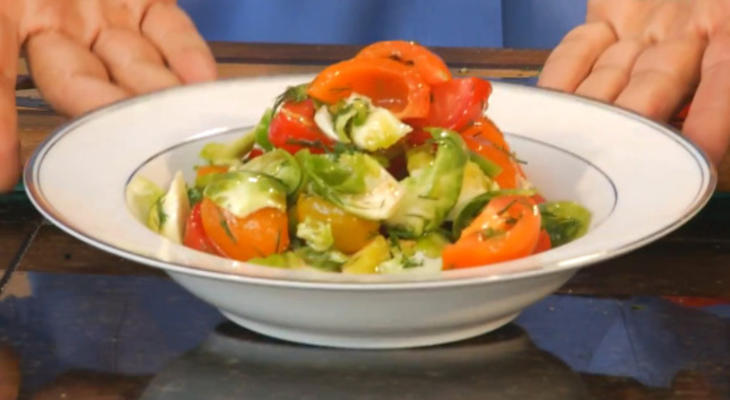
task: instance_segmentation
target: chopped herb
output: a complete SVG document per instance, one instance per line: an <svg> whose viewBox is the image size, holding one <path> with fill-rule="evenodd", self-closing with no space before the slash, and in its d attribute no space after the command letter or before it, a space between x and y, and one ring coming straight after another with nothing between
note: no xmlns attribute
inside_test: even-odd
<svg viewBox="0 0 730 400"><path fill-rule="evenodd" d="M306 83L295 86L291 86L286 89L285 92L278 96L275 101L273 108L274 111L278 109L280 105L286 102L300 102L308 99L307 90L310 84Z"/></svg>
<svg viewBox="0 0 730 400"><path fill-rule="evenodd" d="M164 211L162 205L164 201L164 196L161 196L158 200L158 206L156 207L159 224L160 227L164 226L165 223L168 217L166 213Z"/></svg>
<svg viewBox="0 0 730 400"><path fill-rule="evenodd" d="M406 269L418 267L422 266L424 263L424 261L420 259L416 259L415 257L405 257L404 255L402 262L403 268Z"/></svg>
<svg viewBox="0 0 730 400"><path fill-rule="evenodd" d="M237 243L236 239L232 233L228 224L225 218L221 217L220 220L220 224L223 228L227 236L235 243Z"/></svg>
<svg viewBox="0 0 730 400"><path fill-rule="evenodd" d="M527 161L518 158L515 152L508 151L505 147L498 145L494 143L490 140L481 138L481 132L479 132L472 137L475 138L483 145L488 145L503 153L516 163L526 165Z"/></svg>
<svg viewBox="0 0 730 400"><path fill-rule="evenodd" d="M419 219L426 221L428 220L428 217L423 215L411 213L407 213L406 216Z"/></svg>
<svg viewBox="0 0 730 400"><path fill-rule="evenodd" d="M413 66L415 61L411 60L407 60L402 58L399 54L392 53L387 57L390 59L408 66Z"/></svg>
<svg viewBox="0 0 730 400"><path fill-rule="evenodd" d="M187 189L187 194L190 205L193 206L200 202L202 199L202 192L199 188L195 187L191 187Z"/></svg>
<svg viewBox="0 0 730 400"><path fill-rule="evenodd" d="M348 143L337 142L332 148L331 151L334 155L339 156L343 154L354 154L358 151L356 146L352 144Z"/></svg>
<svg viewBox="0 0 730 400"><path fill-rule="evenodd" d="M502 190L492 191L484 193L473 198L461 211L454 220L452 227L452 232L451 236L453 240L457 240L461 236L461 231L469 225L482 211L491 199L503 195L531 196L535 194L535 190L515 189L504 189Z"/></svg>
<svg viewBox="0 0 730 400"><path fill-rule="evenodd" d="M480 235L482 240L487 240L504 234L505 232L501 230L494 229L494 228L489 227L480 231Z"/></svg>
<svg viewBox="0 0 730 400"><path fill-rule="evenodd" d="M319 252L307 246L303 246L295 250L294 253L303 260L304 260L307 265L327 271L336 272L340 272L343 264L348 260L348 257L340 252L334 251Z"/></svg>
<svg viewBox="0 0 730 400"><path fill-rule="evenodd" d="M505 223L509 225L513 225L517 223L519 220L518 218L510 217L509 217L505 219Z"/></svg>
<svg viewBox="0 0 730 400"><path fill-rule="evenodd" d="M510 201L504 208L497 212L497 215L501 215L500 216L508 211L511 207L517 203L517 199Z"/></svg>
<svg viewBox="0 0 730 400"><path fill-rule="evenodd" d="M301 139L289 138L286 140L286 144L295 145L312 148L320 149L329 152L331 151L330 147L326 146L322 141L318 140L309 140Z"/></svg>
<svg viewBox="0 0 730 400"><path fill-rule="evenodd" d="M419 194L418 197L418 198L426 200L436 201L440 200L439 199L433 196Z"/></svg>
<svg viewBox="0 0 730 400"><path fill-rule="evenodd" d="M280 245L281 243L282 233L281 229L278 229L277 234L276 242L275 247L274 246L275 251L279 251Z"/></svg>
<svg viewBox="0 0 730 400"><path fill-rule="evenodd" d="M519 164L527 165L527 161L518 158L515 152L511 152L506 149L505 147L496 145L493 145L496 149L507 155L510 159Z"/></svg>
<svg viewBox="0 0 730 400"><path fill-rule="evenodd" d="M386 229L387 237L388 237L392 240L396 240L405 239L411 238L413 236L406 230L400 229L396 227L389 227Z"/></svg>
<svg viewBox="0 0 730 400"><path fill-rule="evenodd" d="M338 93L350 90L352 90L352 88L350 87L334 87L329 89L330 92Z"/></svg>
<svg viewBox="0 0 730 400"><path fill-rule="evenodd" d="M346 100L341 100L333 105L329 106L328 110L331 115L334 131L342 142L349 142L350 135L354 127L360 126L364 124L370 114L371 105L369 100L358 97Z"/></svg>

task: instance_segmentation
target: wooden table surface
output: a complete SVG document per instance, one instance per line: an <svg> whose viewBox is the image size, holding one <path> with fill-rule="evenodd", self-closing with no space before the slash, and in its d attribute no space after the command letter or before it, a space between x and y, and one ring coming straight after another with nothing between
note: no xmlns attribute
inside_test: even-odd
<svg viewBox="0 0 730 400"><path fill-rule="evenodd" d="M701 214L680 230L657 242L624 256L583 269L557 292L573 299L633 299L644 296L661 299L704 299L727 304L730 298L730 202L730 188L730 163L725 162L720 169L720 190ZM28 273L45 274L62 280L65 275L72 276L81 288L88 276L101 276L128 282L164 276L161 272L111 255L84 244L44 221L31 205L22 190L0 197L0 270L15 271L13 290L32 292L30 288L23 288L23 275ZM353 55L358 47L214 43L212 47L219 62L219 71L222 78L298 72L314 72L323 65ZM548 54L547 51L499 49L435 48L457 74L475 75L493 78L523 79L536 77ZM27 158L40 142L66 119L53 113L40 99L30 80L25 76L19 80L18 97L23 158ZM633 380L605 375L583 374L581 379L601 398L613 398L613 394L626 388L628 393L650 393L646 396L629 396L624 398L663 398L665 392L640 385ZM122 384L143 388L150 378L138 379L134 378ZM730 377L730 368L717 370L717 375L724 379ZM707 334L717 339L717 330ZM667 352L674 352L675 348L667 345ZM176 301L174 296L160 301ZM563 333L568 334L570 329L563 327ZM0 292L0 307L4 297Z"/></svg>

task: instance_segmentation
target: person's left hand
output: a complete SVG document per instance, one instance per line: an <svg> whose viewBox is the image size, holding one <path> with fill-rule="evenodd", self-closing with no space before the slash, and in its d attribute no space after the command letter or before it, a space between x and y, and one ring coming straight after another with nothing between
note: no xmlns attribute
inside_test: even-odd
<svg viewBox="0 0 730 400"><path fill-rule="evenodd" d="M730 0L589 0L586 22L569 33L550 55L540 76L539 85L606 101L635 111L655 120L666 121L676 113L685 102L693 100L683 127L683 133L705 151L716 165L720 162L730 143Z"/></svg>

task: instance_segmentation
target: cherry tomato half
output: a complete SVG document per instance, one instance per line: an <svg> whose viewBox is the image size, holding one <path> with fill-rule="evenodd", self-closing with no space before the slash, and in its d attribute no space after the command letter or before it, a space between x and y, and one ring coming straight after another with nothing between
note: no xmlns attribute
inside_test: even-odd
<svg viewBox="0 0 730 400"><path fill-rule="evenodd" d="M325 69L317 76L309 87L308 92L310 96L328 104L332 104L354 92L369 97L375 105L388 109L401 119L408 118L422 118L428 114L430 105L430 87L416 70L400 63L386 58L357 58L344 61L330 66Z"/></svg>
<svg viewBox="0 0 730 400"><path fill-rule="evenodd" d="M540 253L551 249L552 247L551 240L549 235L545 229L541 229L538 239L537 244L533 253L534 254Z"/></svg>
<svg viewBox="0 0 730 400"><path fill-rule="evenodd" d="M501 173L495 177L495 181L504 189L510 189L517 188L524 173L519 165L519 162L512 153L502 134L494 124L488 118L482 118L475 122L462 131L462 137L470 150L482 156L499 165L502 169Z"/></svg>
<svg viewBox="0 0 730 400"><path fill-rule="evenodd" d="M456 243L446 246L442 253L443 269L475 267L515 259L532 254L537 246L541 226L541 217L536 205L531 198L523 196L500 196L491 200L482 212L468 227L463 230L459 239Z"/></svg>
<svg viewBox="0 0 730 400"><path fill-rule="evenodd" d="M410 120L409 124L416 127L440 127L457 131L461 130L471 123L481 118L487 105L488 98L491 93L491 85L488 81L474 77L458 78L431 86L432 102L428 116L423 119Z"/></svg>
<svg viewBox="0 0 730 400"><path fill-rule="evenodd" d="M199 203L192 208L187 221L183 240L183 244L188 247L201 251L213 254L219 254L214 246L206 234L204 230L201 215L201 204Z"/></svg>
<svg viewBox="0 0 730 400"><path fill-rule="evenodd" d="M440 57L426 48L413 42L396 40L397 41L383 41L375 43L365 47L357 54L355 58L365 59L370 58L383 58L396 61L406 66L413 68L422 76L426 83L431 85L443 82L449 81L452 76L447 66Z"/></svg>
<svg viewBox="0 0 730 400"><path fill-rule="evenodd" d="M285 251L289 246L288 223L287 213L274 208L264 208L254 212L244 218L239 218L226 210L219 207L211 200L204 197L200 204L200 208L202 223L205 232L218 252L227 257L242 261L257 257L265 257L272 254Z"/></svg>
<svg viewBox="0 0 730 400"><path fill-rule="evenodd" d="M379 222L365 219L351 214L345 211L341 208L322 198L315 196L301 195L296 203L297 220L302 221L307 218L329 223L331 228L334 239L334 247L338 250L344 253L349 254L355 253L370 242L377 235L380 226Z"/></svg>
<svg viewBox="0 0 730 400"><path fill-rule="evenodd" d="M282 105L273 118L270 124L269 131L269 140L275 147L283 149L293 154L303 148L308 147L312 153L322 153L324 150L324 146L330 146L333 144L332 140L321 131L314 122L314 115L316 111L312 100L308 99L300 102L287 102ZM313 145L306 145L310 143Z"/></svg>

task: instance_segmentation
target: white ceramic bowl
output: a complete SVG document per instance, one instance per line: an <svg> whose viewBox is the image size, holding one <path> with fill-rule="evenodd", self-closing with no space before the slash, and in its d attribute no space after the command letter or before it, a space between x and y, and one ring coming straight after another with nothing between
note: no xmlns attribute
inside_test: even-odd
<svg viewBox="0 0 730 400"><path fill-rule="evenodd" d="M262 112L286 86L309 81L313 76L288 76L225 81L168 90L114 104L79 118L58 130L36 150L23 176L30 198L43 215L66 232L92 245L125 258L165 270L175 281L217 308L231 320L249 329L287 340L320 345L357 348L389 348L431 345L472 337L494 329L514 319L522 309L559 288L578 268L631 251L672 231L697 213L710 197L717 178L705 155L669 128L612 106L555 92L495 82L488 113L508 135L508 140L521 159L527 160L526 173L548 199L577 201L592 210L593 220L588 235L566 245L535 256L489 266L418 276L353 276L298 270L294 271L263 267L216 257L177 245L150 231L133 218L125 203L125 184L138 173L165 187L177 169L191 176L199 148L209 140L226 141L256 123Z"/></svg>

